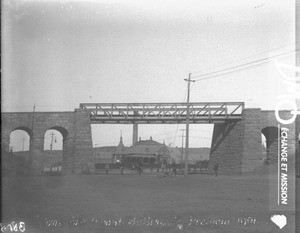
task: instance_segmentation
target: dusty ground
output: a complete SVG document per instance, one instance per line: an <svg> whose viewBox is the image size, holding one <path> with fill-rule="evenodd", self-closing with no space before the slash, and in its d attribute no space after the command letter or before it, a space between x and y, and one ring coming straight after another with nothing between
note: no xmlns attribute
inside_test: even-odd
<svg viewBox="0 0 300 233"><path fill-rule="evenodd" d="M217 233L226 232L230 233L239 232L247 233L262 232L294 232L294 214L286 213L288 220L288 225L281 230L270 221L270 217L273 213L269 209L269 176L265 175L227 176L216 177L204 175L195 175L159 178L155 175L138 175L101 174L93 176L63 176L3 178L2 183L3 225L12 221L25 222L27 232L147 232L182 232Z"/></svg>

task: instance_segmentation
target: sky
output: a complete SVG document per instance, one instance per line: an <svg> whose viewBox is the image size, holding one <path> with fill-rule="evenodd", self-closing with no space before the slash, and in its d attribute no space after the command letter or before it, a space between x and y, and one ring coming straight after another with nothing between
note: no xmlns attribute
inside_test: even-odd
<svg viewBox="0 0 300 233"><path fill-rule="evenodd" d="M189 0L181 1L135 0L66 1L49 1L5 0L2 4L2 112L32 111L34 103L37 111L72 111L82 103L104 103L185 102L187 85L184 80L191 73L196 80L199 75L232 67L269 57L266 63L244 69L236 69L232 72L192 83L190 99L193 102L224 101L244 101L247 108L275 109L277 97L282 90L281 78L274 61L294 65L295 33L295 2L290 0L261 0L247 1L225 0L197 1ZM124 144L130 146L132 142L132 125L92 125L93 139L94 146L117 145L122 130ZM184 129L185 125L139 125L139 136L143 139L149 138L181 147L182 141L180 129ZM190 147L209 147L213 125L191 125ZM49 131L46 138L50 140ZM19 141L24 137L19 135Z"/></svg>

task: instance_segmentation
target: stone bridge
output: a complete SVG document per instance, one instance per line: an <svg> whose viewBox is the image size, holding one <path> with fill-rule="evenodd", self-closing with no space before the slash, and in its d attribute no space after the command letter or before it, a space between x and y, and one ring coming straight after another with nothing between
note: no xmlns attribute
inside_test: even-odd
<svg viewBox="0 0 300 233"><path fill-rule="evenodd" d="M245 109L243 108L239 115L232 119L229 118L215 121L211 119L203 120L201 117L201 123L214 123L214 128L211 146L209 172L211 173L213 164L217 160L219 164L219 172L225 174L239 174L252 171L263 166L264 159L267 158L267 163L273 163L277 161L278 151L278 135L280 126L276 120L274 111L264 111L260 109ZM91 109L81 107L71 112L10 112L2 113L2 132L1 139L2 151L9 151L10 135L15 130L23 130L27 132L30 138L30 161L31 169L34 174L41 174L42 170L44 139L45 132L50 129L54 129L60 132L63 137L63 172L66 174L81 174L84 168L93 162L91 124L94 124L94 115ZM288 125L289 131L289 151L294 153L296 144L295 127L295 123ZM267 143L267 150L265 153L262 144L261 134L265 135ZM281 116L290 117L289 111L281 111ZM165 121L160 121L156 124L163 124ZM136 126L138 122L131 122ZM167 121L170 123L170 116ZM299 123L299 116L296 121ZM183 120L177 123L184 123ZM138 127L133 127L136 131Z"/></svg>
<svg viewBox="0 0 300 233"><path fill-rule="evenodd" d="M90 113L81 109L75 109L75 112L38 112L32 113L26 112L2 113L2 135L1 140L2 146L2 150L9 151L10 134L15 130L23 130L27 132L30 138L30 162L32 171L34 174L38 174L42 173L42 166L43 160L42 156L44 148L44 136L47 130L54 129L60 132L63 138L63 158L62 160L64 173L81 173L82 166L88 164L92 157L92 142L90 118Z"/></svg>

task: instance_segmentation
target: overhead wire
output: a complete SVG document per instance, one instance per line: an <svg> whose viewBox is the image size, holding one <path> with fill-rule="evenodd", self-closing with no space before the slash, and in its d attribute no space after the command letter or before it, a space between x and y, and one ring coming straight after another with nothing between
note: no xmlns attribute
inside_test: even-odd
<svg viewBox="0 0 300 233"><path fill-rule="evenodd" d="M279 54L271 56L253 61L242 64L235 66L219 70L216 71L203 74L192 77L193 78L193 81L197 81L207 79L209 78L201 78L198 77L203 77L211 75L214 75L213 78L224 74L221 72L224 72L229 71L234 72L233 69L244 68L249 68L253 66L258 66L260 65L269 63L269 59L277 57L294 52L296 52L300 50L300 49L296 49L298 50L295 50ZM195 78L199 78L199 79L194 79ZM264 62L262 63L261 63L258 62ZM260 64L254 64L257 63L258 63ZM247 66L251 65L250 66L250 67ZM239 71L238 69L237 71ZM227 74L226 72L225 74ZM215 75L213 74L217 74Z"/></svg>
<svg viewBox="0 0 300 233"><path fill-rule="evenodd" d="M209 68L196 71L192 72L193 73L199 73L204 71L213 70L216 68L231 64L243 61L244 60L250 59L251 58L256 57L263 54L269 53L273 51L277 51L283 48L290 47L288 46L294 45L298 41L295 41L295 43L293 43L283 46L279 47L269 50L263 52L250 56L239 59L232 61L221 64L220 65Z"/></svg>
<svg viewBox="0 0 300 233"><path fill-rule="evenodd" d="M263 63L258 64L254 65L253 65L250 67L246 67L243 69L229 71L225 73L218 74L211 76L203 78L201 78L194 81L196 81L205 80L214 78L226 75L233 73L239 72L247 70L249 70L259 67L261 67L267 64L269 62L265 62Z"/></svg>

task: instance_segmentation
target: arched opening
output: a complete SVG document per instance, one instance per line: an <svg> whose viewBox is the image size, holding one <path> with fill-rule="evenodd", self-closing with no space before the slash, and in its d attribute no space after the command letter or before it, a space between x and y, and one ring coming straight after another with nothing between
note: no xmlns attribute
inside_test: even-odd
<svg viewBox="0 0 300 233"><path fill-rule="evenodd" d="M265 138L266 154L266 161L265 159L266 164L272 164L277 162L278 158L278 140L278 133L279 129L277 127L271 126L272 127L267 127L261 130L262 133Z"/></svg>
<svg viewBox="0 0 300 233"><path fill-rule="evenodd" d="M262 133L261 132L261 137L262 145L261 143L262 149L262 157L263 163L266 163L267 161L267 144L265 135Z"/></svg>
<svg viewBox="0 0 300 233"><path fill-rule="evenodd" d="M26 127L18 127L13 130L10 134L9 143L9 152L10 152L7 157L3 156L2 160L3 166L3 170L8 173L15 174L23 175L28 173L28 167L31 142L32 134L32 130Z"/></svg>
<svg viewBox="0 0 300 233"><path fill-rule="evenodd" d="M45 132L44 139L44 143L43 164L43 172L46 173L61 172L62 170L62 162L64 151L64 142L66 139L68 135L68 131L61 127L57 127L57 126L49 129Z"/></svg>
<svg viewBox="0 0 300 233"><path fill-rule="evenodd" d="M18 127L11 132L10 136L9 151L12 152L25 152L30 150L30 142L32 135L32 130L26 127Z"/></svg>
<svg viewBox="0 0 300 233"><path fill-rule="evenodd" d="M44 137L44 151L61 151L63 148L63 138L62 134L58 131L56 130L50 129L46 131Z"/></svg>

